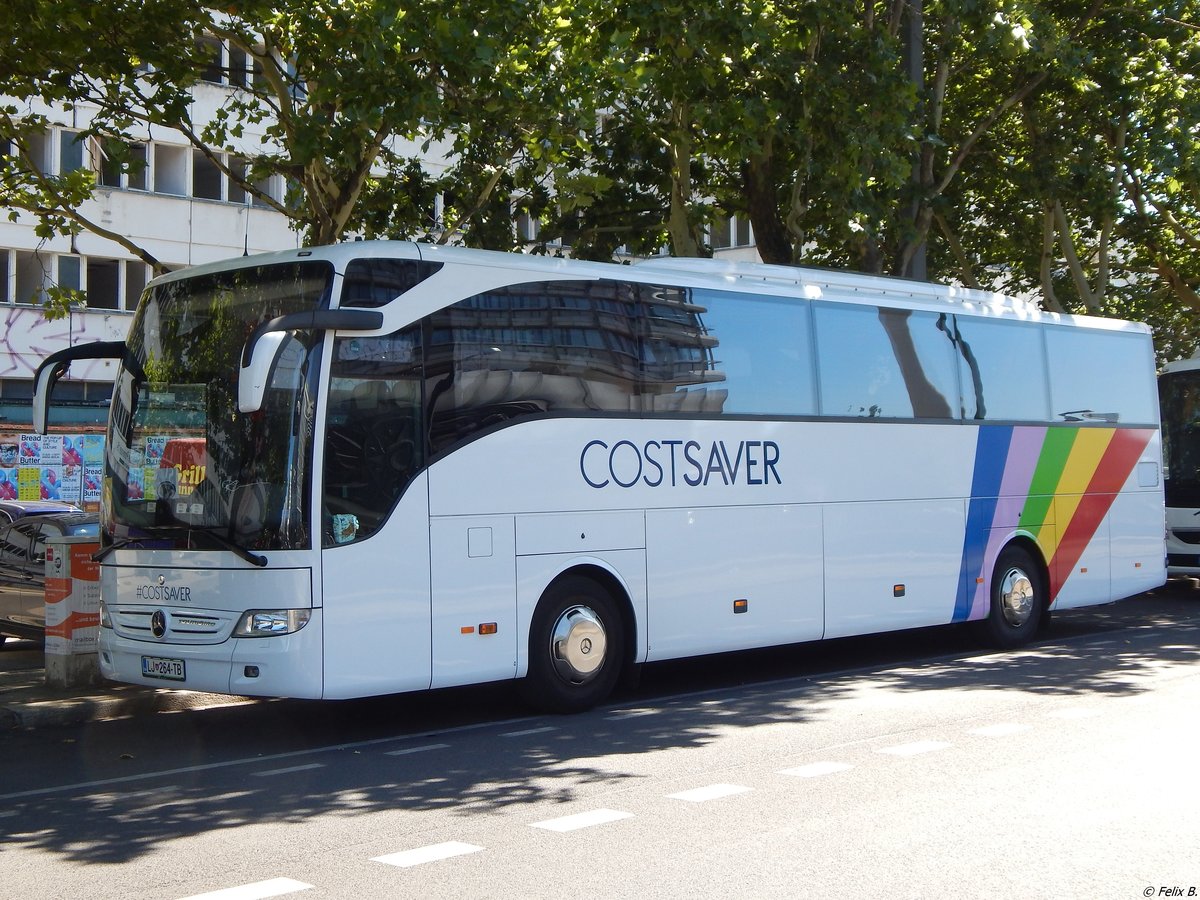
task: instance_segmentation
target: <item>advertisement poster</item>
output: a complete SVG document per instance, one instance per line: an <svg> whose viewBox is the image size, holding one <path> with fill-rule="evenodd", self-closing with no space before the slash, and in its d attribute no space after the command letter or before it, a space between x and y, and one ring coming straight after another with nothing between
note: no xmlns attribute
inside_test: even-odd
<svg viewBox="0 0 1200 900"><path fill-rule="evenodd" d="M144 495L142 499L152 501L157 499L156 486L156 479L159 468L146 465L143 470L143 487Z"/></svg>
<svg viewBox="0 0 1200 900"><path fill-rule="evenodd" d="M98 434L89 434L82 437L83 447L83 462L88 465L99 465L104 463L104 444L105 440L104 435Z"/></svg>
<svg viewBox="0 0 1200 900"><path fill-rule="evenodd" d="M18 471L18 500L41 500L41 468L34 466L21 466Z"/></svg>
<svg viewBox="0 0 1200 900"><path fill-rule="evenodd" d="M18 499L18 470L15 467L11 468L0 468L0 500L14 500Z"/></svg>
<svg viewBox="0 0 1200 900"><path fill-rule="evenodd" d="M163 455L163 451L168 439L166 436L153 436L145 438L145 453L144 464L147 469L158 469Z"/></svg>
<svg viewBox="0 0 1200 900"><path fill-rule="evenodd" d="M145 490L144 483L144 469L140 468L130 468L128 473L129 477L127 488L127 501L139 501L144 499Z"/></svg>
<svg viewBox="0 0 1200 900"><path fill-rule="evenodd" d="M19 440L14 437L0 437L0 467L7 468L11 468L16 467L19 463Z"/></svg>
<svg viewBox="0 0 1200 900"><path fill-rule="evenodd" d="M41 455L42 435L34 434L22 434L20 438L20 464L23 466L40 465Z"/></svg>
<svg viewBox="0 0 1200 900"><path fill-rule="evenodd" d="M80 435L63 436L62 459L63 465L82 466L84 461L83 452L84 437Z"/></svg>
<svg viewBox="0 0 1200 900"><path fill-rule="evenodd" d="M40 472L40 499L62 501L62 479L63 475L61 465L52 467L41 467Z"/></svg>
<svg viewBox="0 0 1200 900"><path fill-rule="evenodd" d="M48 435L42 435L40 464L44 466L60 466L63 461L63 446L64 440L62 435Z"/></svg>
<svg viewBox="0 0 1200 900"><path fill-rule="evenodd" d="M96 504L100 502L101 494L102 464L84 464L83 469L82 502L86 504Z"/></svg>
<svg viewBox="0 0 1200 900"><path fill-rule="evenodd" d="M60 500L80 506L82 499L82 467L74 465L65 465L61 468L60 489Z"/></svg>

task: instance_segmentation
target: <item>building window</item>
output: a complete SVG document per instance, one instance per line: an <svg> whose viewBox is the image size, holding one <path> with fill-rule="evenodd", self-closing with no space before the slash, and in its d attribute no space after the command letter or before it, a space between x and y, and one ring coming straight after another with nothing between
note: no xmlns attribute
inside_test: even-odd
<svg viewBox="0 0 1200 900"><path fill-rule="evenodd" d="M187 192L187 152L185 147L163 144L154 144L154 162L153 183L155 192L179 196L185 196Z"/></svg>
<svg viewBox="0 0 1200 900"><path fill-rule="evenodd" d="M109 137L96 141L97 161L97 184L106 187L146 190L148 179L148 164L147 145L140 143L125 145L121 142Z"/></svg>
<svg viewBox="0 0 1200 900"><path fill-rule="evenodd" d="M124 265L125 274L124 297L124 308L128 310L135 309L149 280L149 269L147 265L139 261L126 261Z"/></svg>
<svg viewBox="0 0 1200 900"><path fill-rule="evenodd" d="M63 255L58 257L57 283L60 288L74 290L82 290L82 274L81 257L72 255Z"/></svg>
<svg viewBox="0 0 1200 900"><path fill-rule="evenodd" d="M21 304L40 304L44 293L44 288L48 280L46 260L37 253L16 251L15 255L15 294L12 300Z"/></svg>
<svg viewBox="0 0 1200 900"><path fill-rule="evenodd" d="M13 251L5 250L0 250L0 302L8 303L13 301L12 287L13 279Z"/></svg>
<svg viewBox="0 0 1200 900"><path fill-rule="evenodd" d="M84 143L78 132L62 129L59 134L59 170L60 174L68 174L84 167Z"/></svg>
<svg viewBox="0 0 1200 900"><path fill-rule="evenodd" d="M224 174L216 163L201 150L195 149L192 152L192 196L203 199L218 200L223 199L223 186Z"/></svg>
<svg viewBox="0 0 1200 900"><path fill-rule="evenodd" d="M203 37L198 40L196 46L201 65L200 80L215 84L224 84L224 74L223 46L221 41L210 37Z"/></svg>
<svg viewBox="0 0 1200 900"><path fill-rule="evenodd" d="M120 294L120 261L111 259L88 258L86 268L86 291L87 305L89 309L118 309Z"/></svg>
<svg viewBox="0 0 1200 900"><path fill-rule="evenodd" d="M714 250L753 246L753 232L748 218L743 215L726 215L719 212L710 227L710 245Z"/></svg>

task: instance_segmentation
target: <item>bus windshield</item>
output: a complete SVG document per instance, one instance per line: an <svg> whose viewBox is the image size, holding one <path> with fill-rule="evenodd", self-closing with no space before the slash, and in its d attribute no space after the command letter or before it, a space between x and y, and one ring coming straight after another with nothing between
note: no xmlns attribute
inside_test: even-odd
<svg viewBox="0 0 1200 900"><path fill-rule="evenodd" d="M1162 374L1159 384L1161 410L1166 501L1168 507L1200 507L1200 369L1185 369Z"/></svg>
<svg viewBox="0 0 1200 900"><path fill-rule="evenodd" d="M316 358L321 332L289 331L260 410L246 415L237 410L237 382L240 358L247 336L263 321L328 305L332 268L328 263L310 261L248 268L172 281L153 287L143 299L128 334L128 351L116 380L107 442L103 508L105 532L114 543L134 542L161 548L302 549L311 546L310 498Z"/></svg>

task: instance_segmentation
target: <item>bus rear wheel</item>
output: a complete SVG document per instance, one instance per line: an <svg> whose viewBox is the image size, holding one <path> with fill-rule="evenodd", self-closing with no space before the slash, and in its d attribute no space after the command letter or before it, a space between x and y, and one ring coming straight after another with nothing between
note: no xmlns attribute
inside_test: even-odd
<svg viewBox="0 0 1200 900"><path fill-rule="evenodd" d="M1019 545L1010 545L1001 552L994 567L991 583L991 595L988 616L979 623L982 636L990 645L1003 649L1012 649L1028 643L1037 631L1047 603L1045 580L1040 566L1029 551Z"/></svg>
<svg viewBox="0 0 1200 900"><path fill-rule="evenodd" d="M610 593L594 581L583 576L567 576L553 583L544 594L535 611L530 629L528 674L521 684L522 698L530 705L547 712L564 713L583 711L596 705L611 693L620 675L624 653L624 633L617 605Z"/></svg>

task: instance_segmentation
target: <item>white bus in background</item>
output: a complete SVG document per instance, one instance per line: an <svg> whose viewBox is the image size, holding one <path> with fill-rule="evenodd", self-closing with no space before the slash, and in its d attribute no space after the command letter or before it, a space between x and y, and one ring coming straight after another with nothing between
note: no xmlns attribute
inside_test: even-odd
<svg viewBox="0 0 1200 900"><path fill-rule="evenodd" d="M649 661L967 621L1004 648L1027 642L1052 610L1111 602L1165 581L1159 419L1150 331L1141 324L1053 315L996 295L891 279L721 261L673 260L621 266L400 243L359 242L233 260L164 276L148 286L125 343L77 347L48 358L39 371L34 415L43 430L50 391L73 357L119 357L103 479L100 668L112 680L238 694L337 699L518 678L531 702L552 710L580 710L605 699L622 673ZM174 484L172 458L186 456L195 484Z"/></svg>
<svg viewBox="0 0 1200 900"><path fill-rule="evenodd" d="M1200 576L1200 358L1194 357L1167 364L1158 375L1162 423L1167 534L1166 541L1168 572L1174 575Z"/></svg>

